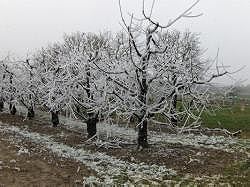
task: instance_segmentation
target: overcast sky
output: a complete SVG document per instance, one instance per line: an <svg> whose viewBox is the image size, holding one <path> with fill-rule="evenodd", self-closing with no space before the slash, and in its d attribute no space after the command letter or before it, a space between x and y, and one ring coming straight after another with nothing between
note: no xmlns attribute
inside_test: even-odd
<svg viewBox="0 0 250 187"><path fill-rule="evenodd" d="M121 23L118 4L118 0L0 0L0 55L3 56L9 52L19 56L23 56L50 43L61 40L64 33L69 33L79 31L85 32L114 31L121 30L120 22ZM188 29L191 31L201 33L202 46L207 50L207 56L214 57L218 48L220 48L220 61L226 65L230 65L232 71L246 65L246 68L234 76L237 79L248 79L245 83L250 84L250 4L250 0L201 0L199 4L193 10L194 13L203 13L204 15L198 18L190 19L183 19L171 28L184 30ZM156 5L154 11L154 17L163 23L167 23L169 19L173 18L191 4L195 0L156 0ZM142 0L122 0L124 13L128 12L135 13L135 15L140 15L142 4ZM145 1L149 5L151 0Z"/></svg>

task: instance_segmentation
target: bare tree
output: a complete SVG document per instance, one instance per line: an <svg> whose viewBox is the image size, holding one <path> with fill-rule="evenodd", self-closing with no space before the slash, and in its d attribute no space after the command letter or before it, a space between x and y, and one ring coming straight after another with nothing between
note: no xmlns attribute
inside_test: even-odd
<svg viewBox="0 0 250 187"><path fill-rule="evenodd" d="M35 104L39 104L37 102L37 93L38 87L36 82L34 82L34 78L36 71L35 72L35 67L30 60L31 59L27 59L24 61L15 61L16 77L15 82L15 86L17 90L16 97L19 103L23 105L27 110L27 117L28 119L32 119L35 115L35 111L34 110Z"/></svg>
<svg viewBox="0 0 250 187"><path fill-rule="evenodd" d="M5 87L4 83L5 77L5 67L4 62L2 59L0 62L0 79L1 77L0 82L0 95L1 93L0 98L0 111L2 112L4 108L4 102L5 98L4 94L5 96L4 91Z"/></svg>
<svg viewBox="0 0 250 187"><path fill-rule="evenodd" d="M61 69L61 59L63 52L61 46L58 44L54 44L45 49L42 49L35 54L33 58L35 70L35 76L33 77L34 81L37 85L38 89L37 92L38 101L41 106L46 108L51 114L51 120L54 127L56 127L59 123L59 119L58 115L60 110L64 107L63 94L61 89L61 85L64 79L61 75L62 70Z"/></svg>
<svg viewBox="0 0 250 187"><path fill-rule="evenodd" d="M70 111L72 115L83 120L87 123L88 138L94 137L97 131L96 126L99 115L105 107L104 103L106 98L105 90L106 92L105 83L106 79L103 72L100 72L95 65L99 65L104 62L105 55L108 47L108 38L103 35L79 33L80 32L69 35L65 35L62 43L58 43L40 52L42 57L38 58L43 62L39 62L40 66L38 69L40 78L36 78L40 81L40 91L43 105L47 106L55 117L61 109Z"/></svg>
<svg viewBox="0 0 250 187"><path fill-rule="evenodd" d="M72 108L75 115L84 119L87 124L87 130L89 138L95 136L97 131L96 126L98 119L103 113L105 107L106 93L105 74L95 67L100 65L105 62L106 55L108 51L109 45L108 35L102 34L94 34L76 33L71 35L65 35L64 40L64 47L67 52L71 62L73 66L73 71L69 71L71 78L75 79L75 86L71 92L72 94L71 96L74 102Z"/></svg>
<svg viewBox="0 0 250 187"><path fill-rule="evenodd" d="M12 115L15 115L16 113L16 106L15 106L17 101L16 99L16 95L17 91L15 85L15 76L16 76L13 70L14 70L12 66L13 65L10 56L8 56L2 61L1 66L2 69L1 74L2 79L1 84L1 96L2 106L4 105L4 101L8 102L9 106L9 110Z"/></svg>
<svg viewBox="0 0 250 187"><path fill-rule="evenodd" d="M162 25L152 19L152 13L154 1L149 15L147 15L145 9L143 0L143 8L142 12L143 18L139 19L131 15L129 24L127 24L123 15L122 12L121 2L119 1L121 16L125 30L128 35L128 43L127 45L129 52L124 61L125 65L127 68L123 77L113 76L112 81L124 91L120 91L119 99L120 97L122 102L121 108L122 107L123 114L127 114L136 117L138 121L138 147L144 148L148 147L147 135L148 121L157 113L164 111L169 104L167 98L171 95L170 86L167 81L163 81L165 76L169 73L168 68L167 61L163 62L160 61L159 56L166 53L171 46L166 42L165 46L160 46L157 40L164 29L167 29L180 19L186 17L196 17L190 14L191 9L200 1L197 1L175 19L171 21L166 25ZM155 94L159 94L161 97L154 97ZM173 57L171 56L167 58Z"/></svg>

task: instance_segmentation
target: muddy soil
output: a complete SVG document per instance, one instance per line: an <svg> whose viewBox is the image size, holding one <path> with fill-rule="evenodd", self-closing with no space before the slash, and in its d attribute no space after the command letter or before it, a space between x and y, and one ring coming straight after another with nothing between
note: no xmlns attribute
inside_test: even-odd
<svg viewBox="0 0 250 187"><path fill-rule="evenodd" d="M77 133L61 127L55 128L50 124L41 122L37 119L31 120L24 120L24 117L20 116L14 116L3 112L0 116L0 121L30 131L53 136L53 138L57 141L73 147L81 147L93 151L105 152L106 154L128 161L139 163L143 162L149 164L165 165L167 168L171 168L183 175L188 174L192 174L196 176L211 175L218 175L222 173L225 168L239 160L245 159L246 155L239 153L230 153L220 150L204 148L197 148L190 146L186 146L179 144L159 144L151 145L149 149L139 151L136 149L136 145L120 145L120 148L106 148L98 146L90 142L86 143L86 132L81 132Z"/></svg>
<svg viewBox="0 0 250 187"><path fill-rule="evenodd" d="M25 186L82 186L84 178L82 177L87 177L91 175L95 175L95 173L83 165L72 160L68 160L60 158L54 155L49 152L39 150L37 146L29 142L13 142L11 138L6 134L0 133L0 186L10 186L14 187ZM24 150L29 150L28 152Z"/></svg>

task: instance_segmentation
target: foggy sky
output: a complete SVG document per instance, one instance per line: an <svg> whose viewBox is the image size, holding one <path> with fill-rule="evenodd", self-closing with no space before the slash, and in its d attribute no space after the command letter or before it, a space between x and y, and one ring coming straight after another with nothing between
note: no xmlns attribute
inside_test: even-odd
<svg viewBox="0 0 250 187"><path fill-rule="evenodd" d="M83 32L118 31L122 29L120 25L121 21L118 4L118 0L0 0L0 56L5 56L8 52L14 55L23 56L51 43L62 39L63 34L79 31ZM243 80L248 79L245 83L250 84L250 14L250 0L201 0L192 12L197 13L203 13L204 15L198 18L190 19L183 19L173 26L172 29L178 29L183 30L188 29L193 32L201 33L201 39L203 48L208 49L206 55L209 57L214 57L218 48L220 49L220 60L225 65L231 65L231 72L245 65L246 68L233 76L237 79ZM174 18L195 0L156 0L156 4L153 16L162 23L167 23L169 19ZM124 13L130 12L140 16L142 5L141 0L122 0L123 9ZM146 0L147 5L150 5L151 0Z"/></svg>

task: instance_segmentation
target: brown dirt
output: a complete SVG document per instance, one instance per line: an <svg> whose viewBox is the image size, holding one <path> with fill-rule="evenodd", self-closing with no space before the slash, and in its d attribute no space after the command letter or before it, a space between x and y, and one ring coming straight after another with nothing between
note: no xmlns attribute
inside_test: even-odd
<svg viewBox="0 0 250 187"><path fill-rule="evenodd" d="M124 160L132 161L136 163L140 163L143 162L149 164L165 165L167 168L171 168L177 171L179 175L191 174L194 176L200 177L205 175L210 176L222 174L225 168L239 160L243 159L245 155L238 153L234 153L234 154L218 150L202 148L194 148L190 146L184 146L180 144L166 144L164 145L153 145L149 148L141 151L138 151L132 148L128 148L109 150L101 150L109 154L115 156Z"/></svg>
<svg viewBox="0 0 250 187"><path fill-rule="evenodd" d="M114 156L121 159L137 163L143 162L149 164L165 165L167 168L171 168L177 171L180 175L191 174L195 176L200 176L207 175L211 176L221 174L230 165L237 161L245 159L245 155L238 153L228 153L221 150L217 150L204 148L195 148L191 146L186 146L179 144L163 144L151 145L149 149L138 151L135 145L122 145L122 148L118 149L110 149L100 148L92 144L86 144L86 134L83 132L78 133L62 128L63 127L53 128L50 124L35 120L26 120L24 121L22 116L14 116L4 113L0 113L0 121L23 129L28 128L29 131L36 132L41 134L52 135L58 141L74 147L79 146L79 144L86 149L94 151L105 152L106 154ZM60 159L53 156L53 163L58 163L58 166L49 164L47 160L43 160L44 155L37 155L34 157L15 157L15 150L13 147L10 149L5 148L9 145L5 142L1 144L0 160L4 157L7 164L10 159L19 159L16 167L25 168L19 172L14 169L7 168L2 171L0 169L0 181L4 180L6 185L11 184L35 184L36 179L41 184L61 185L68 184L68 175L73 180L78 179L76 180L82 179L83 175L87 176L94 173L81 166L82 170L81 174L75 175L78 164L73 161L64 160L62 164ZM51 157L48 152L46 156ZM59 136L63 132L64 136ZM65 165L65 167L60 167L61 165ZM35 145L27 145L31 147ZM29 163L25 162L29 159ZM29 181L29 183L25 183L25 181Z"/></svg>
<svg viewBox="0 0 250 187"><path fill-rule="evenodd" d="M28 186L82 186L83 181L83 177L85 176L95 175L95 173L84 166L74 161L66 160L58 157L48 152L31 149L36 146L28 143L24 145L22 142L22 147L27 147L33 151L29 154L25 153L18 155L18 147L16 143L11 142L5 134L0 134L1 139L0 140L0 186L14 186L12 187Z"/></svg>
<svg viewBox="0 0 250 187"><path fill-rule="evenodd" d="M15 115L15 116L5 113L1 113L0 116L0 120L4 123L16 126L21 129L24 129L28 128L28 130L32 132L36 132L42 134L50 135L54 135L56 140L62 143L64 143L70 146L74 146L75 145L80 144L87 140L86 136L85 136L84 132L79 132L77 133L66 129L61 127L61 126L56 127L52 127L52 125L48 123L44 122L41 122L41 121L37 119L31 120L26 120L23 116L19 116ZM61 136L61 134L63 134L66 136Z"/></svg>

